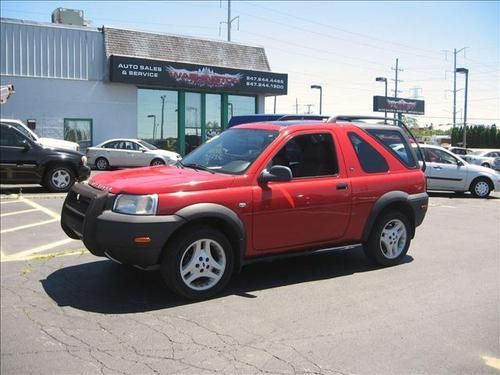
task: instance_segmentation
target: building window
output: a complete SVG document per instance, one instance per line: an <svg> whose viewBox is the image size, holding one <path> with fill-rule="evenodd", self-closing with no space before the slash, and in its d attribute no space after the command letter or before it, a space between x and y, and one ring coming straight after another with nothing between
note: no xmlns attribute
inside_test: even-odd
<svg viewBox="0 0 500 375"><path fill-rule="evenodd" d="M221 132L221 94L206 94L206 111L205 134L205 141L208 140L217 135Z"/></svg>
<svg viewBox="0 0 500 375"><path fill-rule="evenodd" d="M93 123L92 119L70 119L66 118L68 119L64 119L64 139L70 141L78 143L80 145L80 149L85 149L92 146Z"/></svg>
<svg viewBox="0 0 500 375"><path fill-rule="evenodd" d="M229 121L232 116L240 115L255 114L256 112L256 98L257 97L253 96L228 95L228 115Z"/></svg>
<svg viewBox="0 0 500 375"><path fill-rule="evenodd" d="M138 109L137 111L138 117L137 121L138 125L138 138L142 139L160 148L173 151L177 151L178 133L178 95L177 91L167 90L145 89L138 89Z"/></svg>

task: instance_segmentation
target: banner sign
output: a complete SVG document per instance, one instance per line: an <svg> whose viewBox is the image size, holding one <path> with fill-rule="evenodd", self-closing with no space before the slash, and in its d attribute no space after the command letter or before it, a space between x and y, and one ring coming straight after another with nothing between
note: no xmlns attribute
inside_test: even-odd
<svg viewBox="0 0 500 375"><path fill-rule="evenodd" d="M169 87L189 89L201 89L218 92L281 95L287 95L287 74L244 70L164 61L112 55L110 62L110 81L115 82L154 85Z"/></svg>
<svg viewBox="0 0 500 375"><path fill-rule="evenodd" d="M425 102L422 100L413 99L397 98L381 96L373 96L373 111L378 112L387 112L402 113L422 115L424 114Z"/></svg>

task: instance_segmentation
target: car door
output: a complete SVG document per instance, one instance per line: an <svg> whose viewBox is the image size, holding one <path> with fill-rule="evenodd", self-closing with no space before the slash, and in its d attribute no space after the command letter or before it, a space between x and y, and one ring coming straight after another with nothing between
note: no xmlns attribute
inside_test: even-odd
<svg viewBox="0 0 500 375"><path fill-rule="evenodd" d="M132 141L126 141L127 157L127 165L136 167L141 166L148 166L150 157L147 153L142 151L143 147L137 143Z"/></svg>
<svg viewBox="0 0 500 375"><path fill-rule="evenodd" d="M127 141L122 140L116 142L113 149L110 149L110 154L111 158L110 163L115 166L126 167L131 166L129 165L130 161L127 152Z"/></svg>
<svg viewBox="0 0 500 375"><path fill-rule="evenodd" d="M0 132L0 174L2 181L10 183L39 183L41 178L39 171L40 153L39 151L40 147L35 144L24 135L10 126L1 126Z"/></svg>
<svg viewBox="0 0 500 375"><path fill-rule="evenodd" d="M428 171L426 170L428 190L440 190L461 191L465 190L467 171L466 166L451 153L441 149L428 147L423 150L425 150L426 160Z"/></svg>
<svg viewBox="0 0 500 375"><path fill-rule="evenodd" d="M254 205L253 226L253 244L256 251L269 251L311 245L333 241L342 237L347 229L351 205L351 191L343 166L339 166L335 150L332 134L328 132L300 134L288 140L270 160L267 169L274 165L283 165L290 168L294 177L290 182L270 182L256 186L253 192Z"/></svg>

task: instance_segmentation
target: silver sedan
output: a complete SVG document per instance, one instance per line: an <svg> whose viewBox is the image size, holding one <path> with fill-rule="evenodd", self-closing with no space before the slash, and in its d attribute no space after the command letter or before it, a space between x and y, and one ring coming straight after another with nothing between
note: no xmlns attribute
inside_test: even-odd
<svg viewBox="0 0 500 375"><path fill-rule="evenodd" d="M86 153L89 165L94 166L99 170L105 170L111 167L130 167L149 166L170 164L174 164L181 159L180 155L174 152L160 149L144 141L136 139L112 139L87 149Z"/></svg>
<svg viewBox="0 0 500 375"><path fill-rule="evenodd" d="M469 191L476 197L484 198L488 196L491 191L500 191L500 174L489 168L468 163L458 156L441 147L428 145L419 145L423 152L427 166L426 172L427 182L427 189L430 190L463 192Z"/></svg>
<svg viewBox="0 0 500 375"><path fill-rule="evenodd" d="M500 150L480 150L475 152L464 157L465 160L472 164L475 164L494 169L500 170Z"/></svg>

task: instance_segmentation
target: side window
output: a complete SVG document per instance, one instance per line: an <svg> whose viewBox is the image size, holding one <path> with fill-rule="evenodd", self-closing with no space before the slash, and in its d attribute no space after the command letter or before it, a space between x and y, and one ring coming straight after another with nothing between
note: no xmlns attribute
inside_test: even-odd
<svg viewBox="0 0 500 375"><path fill-rule="evenodd" d="M3 146L15 146L13 147L19 146L19 145L24 139L22 136L12 129L11 129L6 126L2 126L0 129L0 145Z"/></svg>
<svg viewBox="0 0 500 375"><path fill-rule="evenodd" d="M376 173L385 172L389 170L388 164L382 155L369 144L360 137L353 133L349 133L349 137L354 148L361 166L364 171L368 173Z"/></svg>
<svg viewBox="0 0 500 375"><path fill-rule="evenodd" d="M457 159L451 155L444 151L437 149L432 149L433 153L437 156L437 160L433 160L433 161L438 163L456 165L457 163Z"/></svg>
<svg viewBox="0 0 500 375"><path fill-rule="evenodd" d="M375 137L378 141L384 145L386 149L387 149L407 166L413 168L417 165L410 147L408 143L403 136L399 132L394 130L378 129L371 129L367 132Z"/></svg>
<svg viewBox="0 0 500 375"><path fill-rule="evenodd" d="M103 148L110 149L116 148L117 142L115 141L111 142L109 142L103 145Z"/></svg>
<svg viewBox="0 0 500 375"><path fill-rule="evenodd" d="M317 134L309 134L297 136L288 142L273 158L269 166L282 165L290 168L294 178L298 178L334 175L338 173L338 167L332 138L330 134L319 133Z"/></svg>
<svg viewBox="0 0 500 375"><path fill-rule="evenodd" d="M496 152L491 152L487 154L486 153L485 157L498 157L500 153Z"/></svg>

